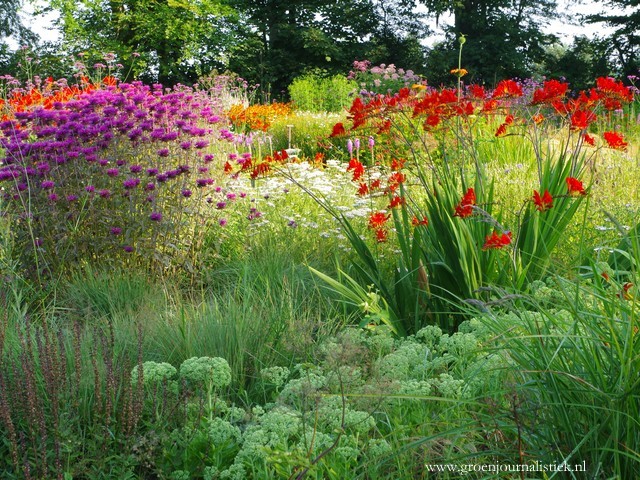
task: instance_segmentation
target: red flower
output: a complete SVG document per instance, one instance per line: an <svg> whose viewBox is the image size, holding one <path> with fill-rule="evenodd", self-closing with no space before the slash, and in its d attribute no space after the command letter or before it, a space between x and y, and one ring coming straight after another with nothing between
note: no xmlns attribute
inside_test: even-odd
<svg viewBox="0 0 640 480"><path fill-rule="evenodd" d="M476 99L485 99L487 96L486 92L483 86L475 85L477 84L473 84L468 87L468 92L470 97Z"/></svg>
<svg viewBox="0 0 640 480"><path fill-rule="evenodd" d="M583 130L587 128L592 122L596 120L596 115L592 111L588 110L576 110L571 116L571 130Z"/></svg>
<svg viewBox="0 0 640 480"><path fill-rule="evenodd" d="M334 125L330 137L334 137L343 135L347 134L344 126L343 123L339 122Z"/></svg>
<svg viewBox="0 0 640 480"><path fill-rule="evenodd" d="M230 173L233 169L232 165L227 161L224 165L224 173L226 174Z"/></svg>
<svg viewBox="0 0 640 480"><path fill-rule="evenodd" d="M349 163L347 169L347 171L353 171L353 179L351 180L356 181L360 179L360 178L364 173L364 166L361 162L354 158L352 158Z"/></svg>
<svg viewBox="0 0 640 480"><path fill-rule="evenodd" d="M381 184L381 180L379 179L377 179L373 181L370 186L371 190L380 188Z"/></svg>
<svg viewBox="0 0 640 480"><path fill-rule="evenodd" d="M500 234L494 231L491 235L486 235L485 242L482 248L483 250L494 249L500 249L510 244L512 236L511 232L507 232Z"/></svg>
<svg viewBox="0 0 640 480"><path fill-rule="evenodd" d="M387 231L383 228L379 228L378 230L377 228L375 232L376 236L376 240L380 243L385 242L387 239Z"/></svg>
<svg viewBox="0 0 640 480"><path fill-rule="evenodd" d="M621 150L625 150L628 144L624 139L622 135L616 132L603 132L603 136L609 147L614 149Z"/></svg>
<svg viewBox="0 0 640 480"><path fill-rule="evenodd" d="M583 136L583 138L584 142L592 146L595 146L595 139L591 136L586 133Z"/></svg>
<svg viewBox="0 0 640 480"><path fill-rule="evenodd" d="M632 90L621 82L617 81L610 77L600 77L596 79L596 88L598 96L604 101L605 109L610 110L620 109L622 107L622 103L628 103L634 100Z"/></svg>
<svg viewBox="0 0 640 480"><path fill-rule="evenodd" d="M520 97L523 95L522 89L518 83L510 79L499 81L493 93L492 98Z"/></svg>
<svg viewBox="0 0 640 480"><path fill-rule="evenodd" d="M544 81L542 88L535 91L533 95L532 104L550 104L563 98L568 90L568 84L555 80Z"/></svg>
<svg viewBox="0 0 640 480"><path fill-rule="evenodd" d="M392 158L391 169L393 171L398 171L402 169L404 167L405 161L404 159L400 159L400 160L394 158L393 160Z"/></svg>
<svg viewBox="0 0 640 480"><path fill-rule="evenodd" d="M390 176L388 180L388 187L389 191L395 191L399 185L403 183L406 179L406 177L403 173L399 172L395 172L390 175Z"/></svg>
<svg viewBox="0 0 640 480"><path fill-rule="evenodd" d="M364 196L368 194L369 192L369 188L367 184L365 183L360 183L358 190L358 195L360 196Z"/></svg>
<svg viewBox="0 0 640 480"><path fill-rule="evenodd" d="M461 200L459 204L455 207L455 211L454 216L457 216L461 218L465 218L471 216L473 213L473 205L475 205L476 199L475 192L473 188L469 188Z"/></svg>
<svg viewBox="0 0 640 480"><path fill-rule="evenodd" d="M423 217L423 219L421 220L414 216L412 219L412 225L416 227L420 225L428 226L428 221L427 217Z"/></svg>
<svg viewBox="0 0 640 480"><path fill-rule="evenodd" d="M389 219L390 215L380 211L371 214L369 218L368 227L372 229L378 229L382 228Z"/></svg>
<svg viewBox="0 0 640 480"><path fill-rule="evenodd" d="M574 196L582 195L586 195L586 192L584 188L583 183L579 180L575 178L571 177L566 177L566 181L568 189L568 194Z"/></svg>
<svg viewBox="0 0 640 480"><path fill-rule="evenodd" d="M405 204L405 198L403 197L397 196L393 196L388 206L389 210Z"/></svg>
<svg viewBox="0 0 640 480"><path fill-rule="evenodd" d="M533 195L533 201L538 211L543 212L553 207L553 198L547 189L541 197L538 191L534 190Z"/></svg>
<svg viewBox="0 0 640 480"><path fill-rule="evenodd" d="M506 134L507 126L512 125L515 119L513 115L510 114L506 116L504 123L500 125L495 134L496 137L500 137Z"/></svg>

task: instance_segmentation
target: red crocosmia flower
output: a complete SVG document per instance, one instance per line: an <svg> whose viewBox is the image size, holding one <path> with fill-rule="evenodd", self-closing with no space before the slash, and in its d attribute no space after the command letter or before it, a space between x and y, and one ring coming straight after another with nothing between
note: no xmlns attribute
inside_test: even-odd
<svg viewBox="0 0 640 480"><path fill-rule="evenodd" d="M377 228L375 232L377 242L381 243L386 241L387 239L387 231L383 228Z"/></svg>
<svg viewBox="0 0 640 480"><path fill-rule="evenodd" d="M616 132L603 132L603 136L609 147L614 149L621 150L625 150L628 144L624 139L622 135Z"/></svg>
<svg viewBox="0 0 640 480"><path fill-rule="evenodd" d="M620 109L622 107L622 103L628 103L633 101L633 94L632 90L621 82L609 77L600 77L596 79L596 93L603 101L605 109L610 110Z"/></svg>
<svg viewBox="0 0 640 480"><path fill-rule="evenodd" d="M556 101L563 99L568 89L568 84L557 80L544 81L542 88L535 91L533 95L532 104L550 104Z"/></svg>
<svg viewBox="0 0 640 480"><path fill-rule="evenodd" d="M381 229L389 219L390 215L380 211L371 214L369 218L368 227L372 229Z"/></svg>
<svg viewBox="0 0 640 480"><path fill-rule="evenodd" d="M595 141L594 137L590 136L589 134L585 133L583 136L583 138L584 142L592 146L595 146Z"/></svg>
<svg viewBox="0 0 640 480"><path fill-rule="evenodd" d="M486 98L487 94L484 87L479 85L473 84L468 87L468 93L471 98L481 100Z"/></svg>
<svg viewBox="0 0 640 480"><path fill-rule="evenodd" d="M397 196L393 196L388 206L389 210L400 206L405 204L405 198L403 197Z"/></svg>
<svg viewBox="0 0 640 480"><path fill-rule="evenodd" d="M471 216L473 213L473 205L475 205L476 199L475 192L473 188L469 188L461 200L459 204L455 207L455 211L454 216L457 216L461 218L465 218Z"/></svg>
<svg viewBox="0 0 640 480"><path fill-rule="evenodd" d="M358 195L360 196L364 196L368 194L369 192L369 188L367 184L365 183L360 183L359 187L358 188Z"/></svg>
<svg viewBox="0 0 640 480"><path fill-rule="evenodd" d="M521 97L523 94L521 86L515 81L510 79L506 79L499 82L494 91L491 98L500 98L517 97Z"/></svg>
<svg viewBox="0 0 640 480"><path fill-rule="evenodd" d="M424 226L428 226L428 221L427 217L423 217L422 220L418 219L415 215L412 219L412 225L415 227L422 225Z"/></svg>
<svg viewBox="0 0 640 480"><path fill-rule="evenodd" d="M330 137L335 137L343 135L347 134L344 126L343 123L339 122L334 125Z"/></svg>
<svg viewBox="0 0 640 480"><path fill-rule="evenodd" d="M423 128L427 130L430 128L436 127L440 122L440 116L438 115L429 115L425 120L423 126Z"/></svg>
<svg viewBox="0 0 640 480"><path fill-rule="evenodd" d="M347 171L353 171L353 181L356 181L360 179L364 173L364 166L361 162L354 158L352 158L349 163L347 169Z"/></svg>
<svg viewBox="0 0 640 480"><path fill-rule="evenodd" d="M371 190L378 189L381 187L381 180L379 179L377 179L372 182L371 183L370 188Z"/></svg>
<svg viewBox="0 0 640 480"><path fill-rule="evenodd" d="M391 121L389 120L385 120L380 126L376 132L376 134L380 135L389 133L391 129Z"/></svg>
<svg viewBox="0 0 640 480"><path fill-rule="evenodd" d="M547 189L541 197L538 191L534 190L533 195L533 201L538 211L543 212L553 207L553 198Z"/></svg>
<svg viewBox="0 0 640 480"><path fill-rule="evenodd" d="M227 174L232 172L233 168L231 164L227 161L224 166L224 173Z"/></svg>
<svg viewBox="0 0 640 480"><path fill-rule="evenodd" d="M483 114L484 113L490 113L494 111L495 111L498 106L498 104L497 100L492 99L484 102L482 109Z"/></svg>
<svg viewBox="0 0 640 480"><path fill-rule="evenodd" d="M512 236L511 232L506 232L499 234L495 231L490 235L486 235L484 246L483 244L482 250L495 249L500 249L507 246L511 243Z"/></svg>
<svg viewBox="0 0 640 480"><path fill-rule="evenodd" d="M504 123L500 125L496 131L495 134L496 137L501 137L505 135L506 135L507 128L508 124Z"/></svg>
<svg viewBox="0 0 640 480"><path fill-rule="evenodd" d="M402 169L403 168L406 161L403 159L399 159L399 160L394 158L393 160L392 158L391 169L393 171L398 171Z"/></svg>
<svg viewBox="0 0 640 480"><path fill-rule="evenodd" d="M571 177L566 177L566 181L568 189L568 194L573 196L586 195L586 192L584 188L583 183L579 180L575 178Z"/></svg>
<svg viewBox="0 0 640 480"><path fill-rule="evenodd" d="M592 122L596 120L596 115L592 111L588 110L577 110L572 114L570 118L571 122L571 130L583 130L587 128Z"/></svg>
<svg viewBox="0 0 640 480"><path fill-rule="evenodd" d="M543 122L545 118L544 115L540 114L536 114L532 116L532 121L533 119L534 123L538 125L539 124Z"/></svg>

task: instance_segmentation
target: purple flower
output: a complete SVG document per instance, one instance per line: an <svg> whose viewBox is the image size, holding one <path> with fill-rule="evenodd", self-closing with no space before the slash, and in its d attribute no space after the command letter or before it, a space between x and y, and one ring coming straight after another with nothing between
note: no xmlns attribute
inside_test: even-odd
<svg viewBox="0 0 640 480"><path fill-rule="evenodd" d="M188 198L192 196L192 191L188 189L183 189L181 192L182 196L185 196L183 197Z"/></svg>
<svg viewBox="0 0 640 480"><path fill-rule="evenodd" d="M159 212L152 212L149 217L152 221L158 222L162 220L162 214Z"/></svg>
<svg viewBox="0 0 640 480"><path fill-rule="evenodd" d="M223 227L226 225L227 225L227 219L225 218L221 218L219 221L219 225Z"/></svg>
<svg viewBox="0 0 640 480"><path fill-rule="evenodd" d="M120 171L116 168L111 168L106 170L107 175L111 177L115 177L118 176L119 172Z"/></svg>
<svg viewBox="0 0 640 480"><path fill-rule="evenodd" d="M213 179L207 178L199 178L201 179L197 179L196 182L197 187L202 188L208 185L212 185L213 183Z"/></svg>
<svg viewBox="0 0 640 480"><path fill-rule="evenodd" d="M55 187L55 182L48 180L41 182L41 188L44 189L51 189Z"/></svg>
<svg viewBox="0 0 640 480"><path fill-rule="evenodd" d="M180 143L180 147L184 150L188 150L190 149L192 145L190 141L187 141Z"/></svg>
<svg viewBox="0 0 640 480"><path fill-rule="evenodd" d="M120 159L116 161L116 165L118 166L122 166L126 164L126 161L121 159Z"/></svg>
<svg viewBox="0 0 640 480"><path fill-rule="evenodd" d="M151 182L150 182L146 184L145 189L147 191L151 191L155 190L156 186L155 183Z"/></svg>
<svg viewBox="0 0 640 480"><path fill-rule="evenodd" d="M161 157L168 157L169 155L169 149L167 148L162 148L157 151L157 154Z"/></svg>
<svg viewBox="0 0 640 480"><path fill-rule="evenodd" d="M110 198L111 194L110 190L106 189L103 189L99 190L98 194L101 198L105 198L106 199Z"/></svg>
<svg viewBox="0 0 640 480"><path fill-rule="evenodd" d="M216 208L219 209L224 209L226 206L227 205L226 202L221 201L216 204Z"/></svg>
<svg viewBox="0 0 640 480"><path fill-rule="evenodd" d="M41 247L43 244L44 243L42 239L38 238L35 238L34 243L36 247Z"/></svg>
<svg viewBox="0 0 640 480"><path fill-rule="evenodd" d="M85 191L89 193L93 193L95 190L95 186L91 185L89 185L85 187Z"/></svg>
<svg viewBox="0 0 640 480"><path fill-rule="evenodd" d="M140 183L140 179L136 177L132 177L134 178L129 178L124 181L123 185L125 189L131 189L137 187Z"/></svg>
<svg viewBox="0 0 640 480"><path fill-rule="evenodd" d="M128 245L125 245L122 247L125 252L129 253L133 252L134 248L132 246Z"/></svg>
<svg viewBox="0 0 640 480"><path fill-rule="evenodd" d="M48 195L48 199L52 202L56 202L58 199L58 195L56 193L52 193Z"/></svg>
<svg viewBox="0 0 640 480"><path fill-rule="evenodd" d="M209 169L208 167L200 166L202 167L198 167L198 172L201 173L208 173Z"/></svg>
<svg viewBox="0 0 640 480"><path fill-rule="evenodd" d="M79 197L77 195L71 194L69 196L68 194L66 198L68 202L73 202L77 201Z"/></svg>
<svg viewBox="0 0 640 480"><path fill-rule="evenodd" d="M153 176L157 175L158 171L158 169L156 168L148 168L146 171L149 176Z"/></svg>
<svg viewBox="0 0 640 480"><path fill-rule="evenodd" d="M169 177L167 173L160 173L162 174L158 174L156 178L158 182L163 183L167 181Z"/></svg>
<svg viewBox="0 0 640 480"><path fill-rule="evenodd" d="M205 163L209 163L214 160L214 155L210 154L206 154L205 156L204 154L203 160Z"/></svg>
<svg viewBox="0 0 640 480"><path fill-rule="evenodd" d="M110 232L112 235L117 236L121 234L122 232L122 228L118 227L111 227Z"/></svg>
<svg viewBox="0 0 640 480"><path fill-rule="evenodd" d="M236 198L236 194L232 192L230 192L226 194L227 199L230 200L235 200Z"/></svg>
<svg viewBox="0 0 640 480"><path fill-rule="evenodd" d="M104 166L108 165L109 161L108 159L101 159L99 160L98 161L99 165Z"/></svg>
<svg viewBox="0 0 640 480"><path fill-rule="evenodd" d="M197 149L201 149L206 147L209 145L209 141L205 139L201 140L198 140L195 144L195 148Z"/></svg>
<svg viewBox="0 0 640 480"><path fill-rule="evenodd" d="M133 173L138 173L142 171L142 166L138 165L134 165L130 166L130 172Z"/></svg>

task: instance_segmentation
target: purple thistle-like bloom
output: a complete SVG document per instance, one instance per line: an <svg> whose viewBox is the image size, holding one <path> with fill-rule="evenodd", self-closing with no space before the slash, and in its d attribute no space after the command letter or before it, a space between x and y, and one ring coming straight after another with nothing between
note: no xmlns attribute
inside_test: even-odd
<svg viewBox="0 0 640 480"><path fill-rule="evenodd" d="M181 192L182 196L185 196L183 197L188 198L192 196L192 191L188 189L183 189Z"/></svg>
<svg viewBox="0 0 640 480"><path fill-rule="evenodd" d="M109 197L110 199L111 194L110 190L106 189L102 189L98 191L98 195L102 198L108 199Z"/></svg>
<svg viewBox="0 0 640 480"><path fill-rule="evenodd" d="M158 222L162 220L162 214L159 212L152 212L149 217L152 221Z"/></svg>
<svg viewBox="0 0 640 480"><path fill-rule="evenodd" d="M154 176L158 174L158 169L156 168L150 168L146 170L146 171L149 176Z"/></svg>
<svg viewBox="0 0 640 480"><path fill-rule="evenodd" d="M125 245L122 247L125 252L130 253L134 251L134 248L131 246L129 245Z"/></svg>
<svg viewBox="0 0 640 480"><path fill-rule="evenodd" d="M223 227L226 225L227 225L227 219L225 218L221 218L219 221L219 225Z"/></svg>
<svg viewBox="0 0 640 480"><path fill-rule="evenodd" d="M168 157L169 155L169 150L168 148L158 149L157 154L161 157Z"/></svg>
<svg viewBox="0 0 640 480"><path fill-rule="evenodd" d="M202 167L198 167L198 172L201 173L207 173L209 172L209 168L208 167L200 166Z"/></svg>
<svg viewBox="0 0 640 480"><path fill-rule="evenodd" d="M129 170L130 170L131 173L138 173L142 171L142 166L140 165L131 165Z"/></svg>
<svg viewBox="0 0 640 480"><path fill-rule="evenodd" d="M108 165L109 161L108 159L101 159L99 160L98 161L99 165L104 166Z"/></svg>
<svg viewBox="0 0 640 480"><path fill-rule="evenodd" d="M221 201L216 204L216 208L220 210L225 208L227 204L226 203L226 202Z"/></svg>
<svg viewBox="0 0 640 480"><path fill-rule="evenodd" d="M119 159L116 161L116 165L118 166L122 166L126 164L126 161L121 159Z"/></svg>
<svg viewBox="0 0 640 480"><path fill-rule="evenodd" d="M118 227L111 227L110 232L112 235L117 236L121 234L122 232L122 228Z"/></svg>
<svg viewBox="0 0 640 480"><path fill-rule="evenodd" d="M209 141L205 139L201 140L198 140L195 144L195 148L197 149L201 149L206 147L209 145Z"/></svg>
<svg viewBox="0 0 640 480"><path fill-rule="evenodd" d="M116 168L111 168L106 170L107 175L111 177L115 177L119 175L119 170Z"/></svg>
<svg viewBox="0 0 640 480"><path fill-rule="evenodd" d="M167 174L168 173L160 173L162 174L158 174L157 177L156 176L158 182L163 183L167 181L169 177Z"/></svg>
<svg viewBox="0 0 640 480"><path fill-rule="evenodd" d="M79 197L77 195L71 194L69 195L67 195L66 200L69 202L73 202L77 201Z"/></svg>
<svg viewBox="0 0 640 480"><path fill-rule="evenodd" d="M134 178L129 178L124 181L123 185L125 189L131 189L137 187L140 183L140 179L136 177L132 177Z"/></svg>
<svg viewBox="0 0 640 480"><path fill-rule="evenodd" d="M43 244L44 243L42 239L38 238L37 237L34 241L35 246L37 247L41 247Z"/></svg>
<svg viewBox="0 0 640 480"><path fill-rule="evenodd" d="M207 178L200 178L196 180L196 183L197 187L202 188L206 186L214 184L213 183L213 179Z"/></svg>
<svg viewBox="0 0 640 480"><path fill-rule="evenodd" d="M236 200L236 194L232 192L230 192L226 194L226 198L229 200Z"/></svg>
<svg viewBox="0 0 640 480"><path fill-rule="evenodd" d="M43 181L41 184L41 188L44 189L51 189L55 187L55 182L48 180L47 181Z"/></svg>
<svg viewBox="0 0 640 480"><path fill-rule="evenodd" d="M184 150L188 150L192 147L192 143L190 141L180 142L180 147Z"/></svg>
<svg viewBox="0 0 640 480"><path fill-rule="evenodd" d="M91 185L89 185L85 187L85 191L89 193L91 193L95 192L95 186Z"/></svg>
<svg viewBox="0 0 640 480"><path fill-rule="evenodd" d="M56 202L58 199L58 195L56 193L52 193L48 195L48 199L52 202Z"/></svg>
<svg viewBox="0 0 640 480"><path fill-rule="evenodd" d="M205 156L204 154L203 160L205 163L209 163L213 161L214 159L214 155L210 154L206 154Z"/></svg>
<svg viewBox="0 0 640 480"><path fill-rule="evenodd" d="M150 182L146 184L145 189L147 191L151 191L155 190L156 186L155 183L151 182Z"/></svg>

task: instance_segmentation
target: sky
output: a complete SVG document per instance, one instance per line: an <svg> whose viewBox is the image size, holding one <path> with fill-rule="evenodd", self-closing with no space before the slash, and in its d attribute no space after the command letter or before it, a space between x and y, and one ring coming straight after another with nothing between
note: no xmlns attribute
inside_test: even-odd
<svg viewBox="0 0 640 480"><path fill-rule="evenodd" d="M566 44L570 44L574 36L579 35L585 35L591 38L597 35L602 36L612 32L602 25L595 24L582 26L578 25L572 25L564 21L555 18L544 31L555 34ZM26 4L23 13L23 17L25 25L31 24L31 28L40 36L43 41L55 41L58 37L57 31L50 29L55 16L41 17L34 18L32 14L33 10L33 5ZM571 18L578 14L589 14L601 12L603 8L601 2L594 0L559 0L559 11L566 12ZM435 35L425 41L425 45L430 45L442 38L441 36ZM445 16L440 18L440 25L443 25L453 20Z"/></svg>

